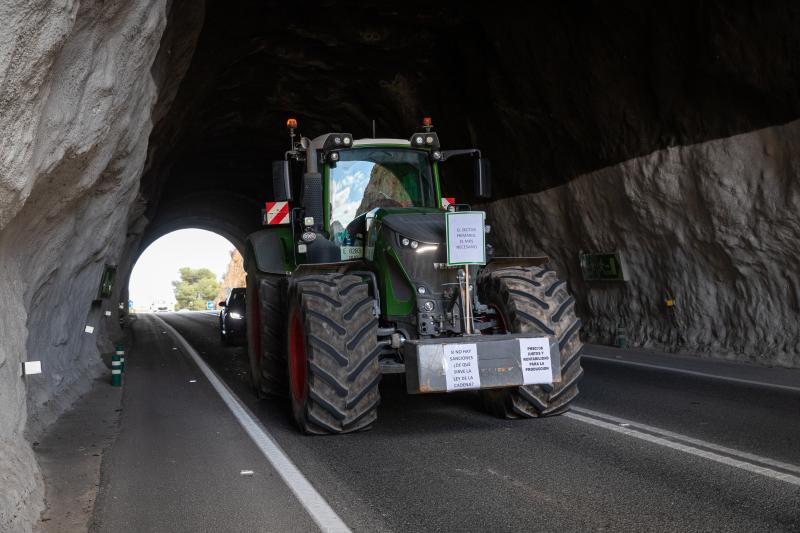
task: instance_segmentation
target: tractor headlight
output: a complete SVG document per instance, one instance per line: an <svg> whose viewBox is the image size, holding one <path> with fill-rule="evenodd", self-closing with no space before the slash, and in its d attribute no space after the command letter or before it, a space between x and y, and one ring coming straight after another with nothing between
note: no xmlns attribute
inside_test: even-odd
<svg viewBox="0 0 800 533"><path fill-rule="evenodd" d="M416 241L411 241L410 243L410 247L413 249L417 249L419 245L420 244Z"/></svg>
<svg viewBox="0 0 800 533"><path fill-rule="evenodd" d="M404 246L409 246L410 242L410 240L409 239L404 237L404 238L401 239L401 244Z"/></svg>
<svg viewBox="0 0 800 533"><path fill-rule="evenodd" d="M416 248L416 253L423 253L436 250L438 247L438 245L434 244L430 245L423 245Z"/></svg>
<svg viewBox="0 0 800 533"><path fill-rule="evenodd" d="M322 150L327 152L332 149L339 148L343 146L348 146L348 147L352 145L352 135L348 133L332 133L327 135L323 143Z"/></svg>
<svg viewBox="0 0 800 533"><path fill-rule="evenodd" d="M432 301L425 301L423 305L424 310L428 312L429 312L433 311L435 307L435 303Z"/></svg>
<svg viewBox="0 0 800 533"><path fill-rule="evenodd" d="M231 312L229 315L232 319L239 320L243 318L241 314L235 312Z"/></svg>

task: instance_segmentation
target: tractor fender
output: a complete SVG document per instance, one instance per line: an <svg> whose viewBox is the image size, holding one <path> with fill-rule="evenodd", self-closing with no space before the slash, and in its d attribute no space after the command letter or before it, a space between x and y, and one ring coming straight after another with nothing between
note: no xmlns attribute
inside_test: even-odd
<svg viewBox="0 0 800 533"><path fill-rule="evenodd" d="M277 228L261 229L247 236L246 241L245 268L247 273L258 271L271 274L287 274L286 248L281 229Z"/></svg>
<svg viewBox="0 0 800 533"><path fill-rule="evenodd" d="M485 266L481 268L481 275L487 275L496 270L512 267L538 267L547 264L550 259L546 256L536 256L532 257L493 257Z"/></svg>

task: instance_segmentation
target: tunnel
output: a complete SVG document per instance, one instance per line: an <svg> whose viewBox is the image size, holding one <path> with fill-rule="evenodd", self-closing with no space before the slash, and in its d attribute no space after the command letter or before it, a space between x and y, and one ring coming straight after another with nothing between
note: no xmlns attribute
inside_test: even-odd
<svg viewBox="0 0 800 533"><path fill-rule="evenodd" d="M43 490L30 443L105 371L99 355L114 348L131 270L140 253L161 236L184 227L206 229L222 235L243 251L248 234L262 228L261 209L273 198L271 166L290 147L285 120L296 117L302 134L311 138L327 132L349 132L356 138L409 138L429 116L444 147L477 148L492 162L493 196L489 201L475 197L471 176L455 167L443 175L443 192L487 212L493 247L508 256L547 256L573 292L585 342L629 345L785 367L800 367L800 247L800 99L800 5L706 2L566 2L466 5L454 3L314 2L153 0L146 2L77 2L62 6L39 1L9 23L14 38L2 42L0 206L0 467L19 481L19 491L0 494L0 522L22 523L36 514ZM625 259L625 282L585 279L581 257L614 252ZM39 360L46 371L36 378L19 378L24 360ZM109 267L117 278L110 296L98 296L98 284Z"/></svg>

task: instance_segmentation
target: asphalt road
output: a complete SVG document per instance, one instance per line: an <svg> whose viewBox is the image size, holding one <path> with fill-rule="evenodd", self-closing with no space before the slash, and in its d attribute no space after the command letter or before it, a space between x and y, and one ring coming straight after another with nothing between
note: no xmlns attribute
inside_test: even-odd
<svg viewBox="0 0 800 533"><path fill-rule="evenodd" d="M581 397L570 414L550 419L506 421L482 413L477 393L406 396L396 375L381 384L382 401L377 425L370 432L334 437L304 437L293 428L285 401L257 401L249 386L246 347L221 347L215 316L203 313L158 314L184 337L267 431L345 524L354 531L800 531L800 391L779 390L585 358ZM95 518L95 531L316 531L317 525L242 429L192 360L153 316L141 315L132 324L134 344L129 350L120 437L104 461L102 486ZM255 471L251 477L239 474L245 468Z"/></svg>

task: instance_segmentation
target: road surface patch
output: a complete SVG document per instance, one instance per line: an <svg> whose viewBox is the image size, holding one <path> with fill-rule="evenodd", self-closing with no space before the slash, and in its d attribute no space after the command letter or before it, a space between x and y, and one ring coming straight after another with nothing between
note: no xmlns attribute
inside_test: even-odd
<svg viewBox="0 0 800 533"><path fill-rule="evenodd" d="M194 361L248 435L284 481L310 516L323 532L350 533L349 528L292 462L263 425L258 422L245 406L240 403L228 387L205 362L189 343L170 325L161 318L154 315L184 350Z"/></svg>
<svg viewBox="0 0 800 533"><path fill-rule="evenodd" d="M583 352L580 357L588 360L619 364L663 371L674 373L706 378L733 383L748 385L777 390L795 392L800 392L800 387L785 385L721 375L667 366L602 356L590 355Z"/></svg>
<svg viewBox="0 0 800 533"><path fill-rule="evenodd" d="M800 473L800 467L790 464L710 443L651 426L574 406L571 411L563 416L588 424L689 454L729 466L795 485L800 487L800 477L760 465L766 465L792 472Z"/></svg>

